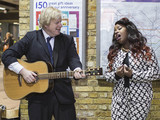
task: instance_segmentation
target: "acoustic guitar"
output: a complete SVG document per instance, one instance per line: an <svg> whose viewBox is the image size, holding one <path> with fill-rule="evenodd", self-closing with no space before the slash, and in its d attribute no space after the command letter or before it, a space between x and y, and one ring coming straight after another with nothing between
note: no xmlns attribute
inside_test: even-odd
<svg viewBox="0 0 160 120"><path fill-rule="evenodd" d="M54 83L54 79L65 78L73 78L74 72L74 71L55 72L50 72L52 67L50 65L43 61L33 62L35 63L29 63L22 60L18 60L19 63L27 69L31 71L34 71L37 75L36 80L37 78L37 82L35 83L26 83L22 76L15 73L6 68L4 68L3 75L4 90L9 98L16 100L24 98L31 93L43 93L50 89L54 87ZM86 74L86 76L98 75L102 75L102 68L97 68L88 70L85 71L84 69L84 73ZM51 80L52 78L53 80Z"/></svg>

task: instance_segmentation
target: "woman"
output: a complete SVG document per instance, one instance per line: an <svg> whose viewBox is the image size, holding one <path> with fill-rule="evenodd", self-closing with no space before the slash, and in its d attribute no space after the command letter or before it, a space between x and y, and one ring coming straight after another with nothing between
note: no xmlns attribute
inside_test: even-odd
<svg viewBox="0 0 160 120"><path fill-rule="evenodd" d="M105 72L105 74L106 80L115 83L115 86L113 91L112 102L112 119L115 120L145 120L149 111L153 94L152 87L152 81L157 79L159 74L158 75L159 70L158 63L154 52L151 48L146 45L147 40L141 33L133 23L126 18L123 18L118 21L115 24L113 37L112 44L110 47L108 57L109 64Z"/></svg>
<svg viewBox="0 0 160 120"><path fill-rule="evenodd" d="M7 31L6 36L4 40L5 43L3 44L8 44L10 48L12 46L14 42L13 37L13 33L12 35L9 31L8 33Z"/></svg>
<svg viewBox="0 0 160 120"><path fill-rule="evenodd" d="M7 32L4 40L3 48L3 52L7 49L9 48L9 44L10 32Z"/></svg>

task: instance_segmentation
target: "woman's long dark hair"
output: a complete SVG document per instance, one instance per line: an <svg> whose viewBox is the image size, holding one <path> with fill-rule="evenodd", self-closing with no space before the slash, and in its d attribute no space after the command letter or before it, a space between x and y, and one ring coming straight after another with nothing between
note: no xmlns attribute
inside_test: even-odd
<svg viewBox="0 0 160 120"><path fill-rule="evenodd" d="M146 47L147 40L137 28L134 23L128 20L128 18L123 18L121 19L115 23L115 25L118 24L124 25L126 27L128 35L127 38L129 42L130 46L130 50L132 51L132 55L136 58L138 58L138 55L142 53L143 59L150 60L151 58L150 48L147 45ZM120 48L121 50L122 45L118 43L116 39L114 33L113 35L112 44L109 49L108 59L109 61L109 66L111 70L112 68L112 64L114 60L114 58L117 54L119 50Z"/></svg>

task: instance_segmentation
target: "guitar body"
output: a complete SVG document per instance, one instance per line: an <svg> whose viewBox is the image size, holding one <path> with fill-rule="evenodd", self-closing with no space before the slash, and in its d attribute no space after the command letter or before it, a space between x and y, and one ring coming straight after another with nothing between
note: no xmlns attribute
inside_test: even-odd
<svg viewBox="0 0 160 120"><path fill-rule="evenodd" d="M30 83L30 84L25 82L22 76L21 79L21 84L20 86L20 82L18 78L19 75L13 72L8 69L4 69L3 76L4 89L8 97L12 99L21 99L27 96L28 94L33 93L42 93L47 91L50 86L49 83L49 79L39 80L35 83ZM48 73L49 71L48 66L45 62L41 61L36 62L32 63L28 63L21 60L18 60L19 63L27 69L31 71L33 71L37 73L37 74L44 73Z"/></svg>

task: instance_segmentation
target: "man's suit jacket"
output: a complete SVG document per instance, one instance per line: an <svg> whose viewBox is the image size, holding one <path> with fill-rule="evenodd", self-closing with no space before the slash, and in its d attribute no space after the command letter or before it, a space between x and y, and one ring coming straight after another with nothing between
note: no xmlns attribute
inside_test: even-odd
<svg viewBox="0 0 160 120"><path fill-rule="evenodd" d="M2 58L3 64L4 62L5 67L7 67L12 63L17 61L17 57L19 60L24 54L29 62L41 61L50 62L50 58L49 53L45 39L43 35L42 30L37 30L39 31L35 31L29 32L19 41L2 54ZM78 67L82 67L78 54L77 54L73 37L61 33L61 34L55 37L54 49L53 52L54 66L54 71L66 71L67 67L69 66L71 70L73 70ZM54 89L53 91L57 97L58 101L63 104L70 104L75 102L75 101L70 79L57 79L55 80L54 81ZM41 100L46 99L45 95L49 93L45 93L43 94L37 94L33 95L28 99L37 101Z"/></svg>

